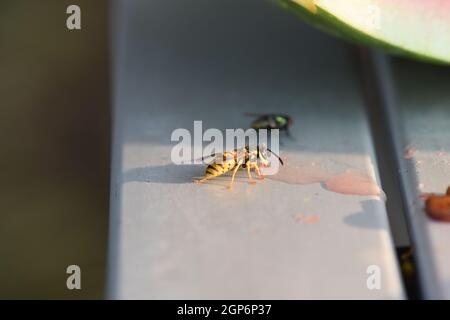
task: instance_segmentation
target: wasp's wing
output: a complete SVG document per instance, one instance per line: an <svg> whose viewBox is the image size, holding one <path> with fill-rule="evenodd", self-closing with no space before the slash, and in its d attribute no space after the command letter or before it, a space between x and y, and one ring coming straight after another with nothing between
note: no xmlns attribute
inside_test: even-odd
<svg viewBox="0 0 450 320"><path fill-rule="evenodd" d="M276 129L278 126L278 125L275 118L271 117L270 117L266 120L268 121L268 125L271 129L272 128Z"/></svg>
<svg viewBox="0 0 450 320"><path fill-rule="evenodd" d="M214 159L213 161L216 163L220 163L220 162L225 160L229 160L231 157L228 152L223 153L217 152L219 153L214 153L207 156L204 156L200 158L195 160L197 162L204 161L208 161Z"/></svg>
<svg viewBox="0 0 450 320"><path fill-rule="evenodd" d="M213 153L213 154L207 156L203 156L200 158L196 159L196 161L204 160L209 159L213 157L215 157L220 154L216 153Z"/></svg>

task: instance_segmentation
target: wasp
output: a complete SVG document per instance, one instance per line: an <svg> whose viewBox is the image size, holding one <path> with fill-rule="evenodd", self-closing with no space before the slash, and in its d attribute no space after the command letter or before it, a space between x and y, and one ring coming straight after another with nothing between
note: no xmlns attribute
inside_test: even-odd
<svg viewBox="0 0 450 320"><path fill-rule="evenodd" d="M263 129L278 129L282 131L286 132L287 136L290 136L289 128L293 125L293 121L291 117L283 114L262 114L246 113L247 117L248 116L258 117L251 123L251 127L256 130Z"/></svg>
<svg viewBox="0 0 450 320"><path fill-rule="evenodd" d="M207 166L204 177L201 179L193 181L196 183L202 183L210 179L221 176L232 171L232 177L229 188L232 188L235 176L239 168L246 169L251 184L254 183L252 176L250 172L252 169L256 172L259 178L263 179L260 169L260 167L268 167L270 164L267 153L268 152L276 156L282 165L284 165L282 159L268 148L261 146L257 146L256 148L252 148L246 146L241 149L235 149L232 151L226 151L223 153L213 154L207 157L206 158L215 157L216 159ZM201 159L205 160L205 157Z"/></svg>

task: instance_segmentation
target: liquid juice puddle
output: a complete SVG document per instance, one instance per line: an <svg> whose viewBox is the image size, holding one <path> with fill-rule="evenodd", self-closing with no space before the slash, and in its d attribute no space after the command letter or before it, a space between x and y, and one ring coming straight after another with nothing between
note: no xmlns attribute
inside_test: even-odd
<svg viewBox="0 0 450 320"><path fill-rule="evenodd" d="M369 195L378 196L383 196L383 192L373 179L366 175L356 172L349 171L332 177L323 182L327 190L342 194L352 195L371 196Z"/></svg>
<svg viewBox="0 0 450 320"><path fill-rule="evenodd" d="M316 183L321 183L325 189L336 193L348 195L373 196L378 196L385 198L384 192L373 179L366 174L362 173L348 165L341 163L337 163L329 160L326 162L323 160L312 162L299 161L295 158L289 157L289 159L285 159L285 165L280 167L278 173L267 177L269 179L291 184L297 184L306 185Z"/></svg>
<svg viewBox="0 0 450 320"><path fill-rule="evenodd" d="M321 169L320 167L314 163L294 163L285 163L285 166L280 166L277 174L269 176L267 178L291 184L299 184L304 185L316 183L320 183L329 177L329 174Z"/></svg>

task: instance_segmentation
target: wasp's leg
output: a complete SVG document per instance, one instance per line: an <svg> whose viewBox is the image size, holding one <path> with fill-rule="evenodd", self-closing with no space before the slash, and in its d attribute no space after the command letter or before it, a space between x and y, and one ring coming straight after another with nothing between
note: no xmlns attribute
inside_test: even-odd
<svg viewBox="0 0 450 320"><path fill-rule="evenodd" d="M262 175L258 165L256 164L255 163L254 167L257 174L260 179L264 179L264 176Z"/></svg>
<svg viewBox="0 0 450 320"><path fill-rule="evenodd" d="M206 176L205 178L199 179L195 179L194 178L193 183L198 184L200 184L204 182L208 179Z"/></svg>
<svg viewBox="0 0 450 320"><path fill-rule="evenodd" d="M200 184L206 181L215 177L216 176L210 175L208 175L201 179L195 179L192 181L196 184Z"/></svg>
<svg viewBox="0 0 450 320"><path fill-rule="evenodd" d="M247 169L247 172L249 180L249 184L253 184L257 183L253 180L251 173L251 169L252 167L250 163L249 164L249 160L246 165Z"/></svg>
<svg viewBox="0 0 450 320"><path fill-rule="evenodd" d="M236 166L233 171L232 178L230 184L228 188L230 189L232 188L235 176L238 170L242 164L242 162L238 162Z"/></svg>

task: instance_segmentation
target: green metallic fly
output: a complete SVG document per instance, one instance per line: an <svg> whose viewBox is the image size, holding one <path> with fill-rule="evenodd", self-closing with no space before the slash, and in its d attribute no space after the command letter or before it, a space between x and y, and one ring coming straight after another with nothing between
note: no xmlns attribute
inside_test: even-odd
<svg viewBox="0 0 450 320"><path fill-rule="evenodd" d="M251 127L256 130L263 129L278 129L282 132L286 132L287 136L290 136L289 128L292 126L293 122L292 118L286 115L282 114L262 114L246 113L247 117L248 116L258 117L251 123Z"/></svg>

